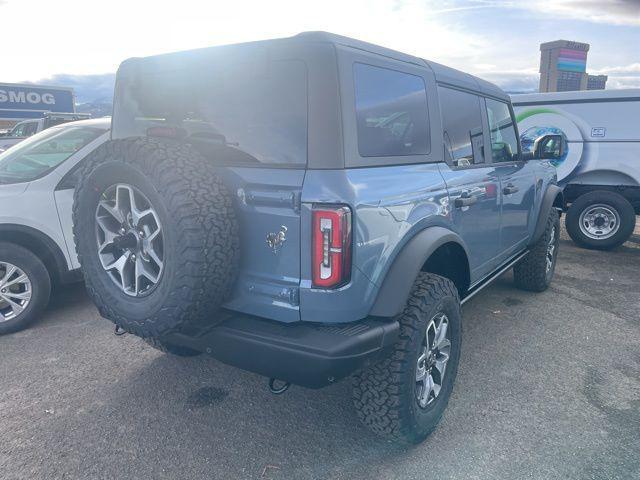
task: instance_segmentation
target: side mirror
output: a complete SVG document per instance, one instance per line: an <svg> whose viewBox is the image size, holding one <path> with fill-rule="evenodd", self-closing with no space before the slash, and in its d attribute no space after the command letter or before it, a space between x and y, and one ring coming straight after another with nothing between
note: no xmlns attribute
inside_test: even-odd
<svg viewBox="0 0 640 480"><path fill-rule="evenodd" d="M549 134L538 138L534 141L533 158L538 159L561 159L565 152L565 141L563 136L558 134Z"/></svg>

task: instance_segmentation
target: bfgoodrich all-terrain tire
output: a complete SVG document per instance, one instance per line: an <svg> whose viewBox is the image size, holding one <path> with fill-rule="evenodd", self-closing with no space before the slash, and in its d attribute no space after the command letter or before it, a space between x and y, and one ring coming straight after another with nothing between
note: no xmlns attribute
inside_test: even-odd
<svg viewBox="0 0 640 480"><path fill-rule="evenodd" d="M448 403L457 372L461 345L461 313L458 292L453 282L437 275L422 272L416 280L404 311L398 318L400 325L400 337L390 356L381 362L354 375L353 384L353 399L358 415L362 422L378 434L408 443L420 443L436 428Z"/></svg>
<svg viewBox="0 0 640 480"><path fill-rule="evenodd" d="M568 210L565 222L568 233L574 242L583 248L605 250L611 249L621 245L626 241L634 231L636 220L634 208L625 198L614 192L601 190L588 193L577 198Z"/></svg>
<svg viewBox="0 0 640 480"><path fill-rule="evenodd" d="M532 248L527 256L515 266L513 270L515 283L518 288L529 291L541 292L547 289L551 282L554 274L557 260L560 230L559 217L558 211L553 207L547 219L544 232L542 236Z"/></svg>
<svg viewBox="0 0 640 480"><path fill-rule="evenodd" d="M189 145L156 139L139 138L107 142L87 158L79 174L80 182L75 193L73 218L75 239L87 289L102 315L126 330L144 338L161 337L210 315L222 303L234 279L238 254L237 225L230 196L221 180L203 157Z"/></svg>
<svg viewBox="0 0 640 480"><path fill-rule="evenodd" d="M50 276L43 262L32 252L16 244L5 242L0 242L0 335L15 332L25 328L38 319L48 304L51 288Z"/></svg>

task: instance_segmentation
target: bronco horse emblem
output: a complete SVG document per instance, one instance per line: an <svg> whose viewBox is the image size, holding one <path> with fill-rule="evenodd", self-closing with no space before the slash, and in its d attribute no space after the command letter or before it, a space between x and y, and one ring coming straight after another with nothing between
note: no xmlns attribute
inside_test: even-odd
<svg viewBox="0 0 640 480"><path fill-rule="evenodd" d="M269 247L275 255L279 251L286 240L287 227L283 225L277 233L268 233L266 236L266 242Z"/></svg>

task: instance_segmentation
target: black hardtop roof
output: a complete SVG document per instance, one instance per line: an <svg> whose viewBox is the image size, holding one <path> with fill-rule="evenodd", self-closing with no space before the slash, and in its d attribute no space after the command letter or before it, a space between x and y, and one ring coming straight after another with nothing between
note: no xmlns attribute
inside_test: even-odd
<svg viewBox="0 0 640 480"><path fill-rule="evenodd" d="M474 91L509 101L509 97L502 89L487 81L469 74L440 64L384 47L344 36L322 31L303 32L291 37L273 39L242 43L218 46L164 54L141 58L132 58L124 61L120 66L119 73L129 65L142 63L147 66L169 64L179 65L183 63L186 57L197 64L211 54L224 51L237 51L244 50L248 51L259 50L263 48L276 48L294 44L315 42L329 43L339 46L344 46L428 68L432 70L438 83Z"/></svg>

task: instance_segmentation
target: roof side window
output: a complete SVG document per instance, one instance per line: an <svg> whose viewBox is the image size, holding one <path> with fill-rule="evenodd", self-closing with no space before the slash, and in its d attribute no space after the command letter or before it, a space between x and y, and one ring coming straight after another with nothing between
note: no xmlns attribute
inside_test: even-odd
<svg viewBox="0 0 640 480"><path fill-rule="evenodd" d="M354 63L355 104L358 136L358 149L362 157L427 155L430 150L429 125L427 99L425 83L421 77L393 70L359 63Z"/></svg>
<svg viewBox="0 0 640 480"><path fill-rule="evenodd" d="M438 86L438 93L440 101L443 124L443 132L445 148L445 158L452 166L463 167L484 162L482 116L481 112L480 99L477 95L450 88Z"/></svg>

